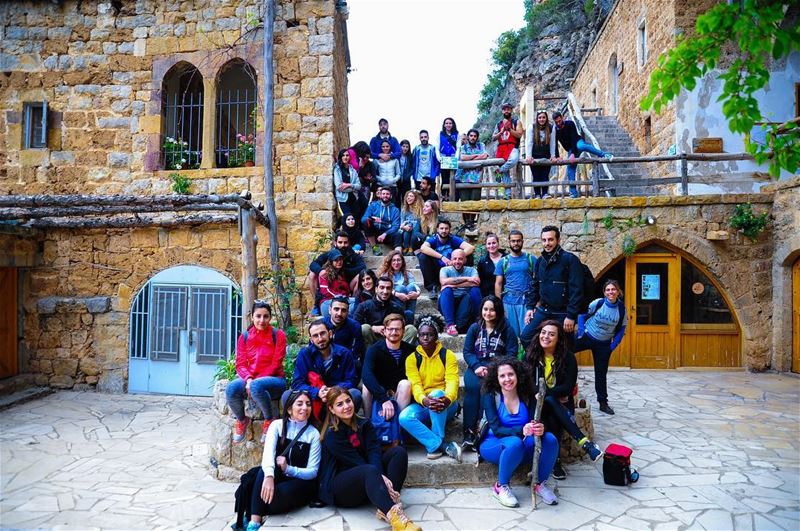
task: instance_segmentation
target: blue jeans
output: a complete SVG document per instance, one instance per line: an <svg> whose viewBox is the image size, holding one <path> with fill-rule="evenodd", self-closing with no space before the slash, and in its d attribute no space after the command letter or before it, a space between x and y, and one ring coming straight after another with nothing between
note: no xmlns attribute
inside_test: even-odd
<svg viewBox="0 0 800 531"><path fill-rule="evenodd" d="M408 317L409 311L412 316L415 314L417 305L417 299L413 299L404 303L405 307L405 317ZM411 288L407 285L401 285L394 288L395 292L406 294L416 292L416 290ZM413 324L413 317L411 321L406 321L407 324Z"/></svg>
<svg viewBox="0 0 800 531"><path fill-rule="evenodd" d="M320 304L320 312L323 317L329 317L329 310L332 303L333 299L328 299ZM349 315L354 315L355 310L356 306L356 299L353 297L348 297L349 305Z"/></svg>
<svg viewBox="0 0 800 531"><path fill-rule="evenodd" d="M501 182L508 184L513 183L510 174L510 170L517 165L520 157L520 153L518 148L514 148L511 152L507 161L499 167L498 171L501 173ZM510 197L511 189L509 188L505 190L504 188L506 197Z"/></svg>
<svg viewBox="0 0 800 531"><path fill-rule="evenodd" d="M501 438L490 436L484 440L479 449L480 454L486 461L499 465L498 480L499 485L508 485L515 470L522 464L526 463L531 466L535 440L532 435L521 439L515 436L509 436ZM551 432L545 432L541 438L542 446L538 469L538 484L546 481L551 472L559 453L559 442Z"/></svg>
<svg viewBox="0 0 800 531"><path fill-rule="evenodd" d="M429 453L439 449L444 441L446 423L454 417L459 406L456 400L446 410L439 412L434 412L417 403L412 403L400 413L399 421L402 428L421 443ZM446 394L441 390L435 390L428 395L438 399ZM430 429L426 424L430 424Z"/></svg>
<svg viewBox="0 0 800 531"><path fill-rule="evenodd" d="M255 378L250 385L250 395L261 411L265 419L273 419L271 400L277 398L286 388L286 380L281 377L267 376L265 377ZM229 383L226 389L226 397L227 403L234 415L239 421L243 421L246 417L245 412L244 401L246 398L246 383L242 378L237 378Z"/></svg>
<svg viewBox="0 0 800 531"><path fill-rule="evenodd" d="M574 153L569 151L568 156L573 153L576 158L580 157L581 153L587 152L598 157L604 157L608 154L581 139L577 143L577 149ZM572 164L567 166L567 181L576 181L576 174L577 164ZM577 186L569 186L570 195L573 197L578 197Z"/></svg>
<svg viewBox="0 0 800 531"><path fill-rule="evenodd" d="M463 422L464 431L468 430L476 430L478 422L482 415L481 396L481 386L484 380L477 376L473 370L467 368L464 372Z"/></svg>
<svg viewBox="0 0 800 531"><path fill-rule="evenodd" d="M463 332L474 322L480 307L481 293L479 287L474 286L470 288L468 293L455 293L453 288L449 287L442 288L439 298L439 306L440 310L443 315L447 325L455 324L458 329Z"/></svg>
<svg viewBox="0 0 800 531"><path fill-rule="evenodd" d="M595 389L598 402L604 402L608 401L607 385L607 376L611 352L611 341L601 341L594 338L585 332L583 336L575 340L574 347L574 352L590 349L592 353L595 377Z"/></svg>
<svg viewBox="0 0 800 531"><path fill-rule="evenodd" d="M511 304L506 301L506 297L504 297L503 303L505 314L512 328L518 337L520 337L522 331L525 327L524 318L527 311L524 302L517 304Z"/></svg>

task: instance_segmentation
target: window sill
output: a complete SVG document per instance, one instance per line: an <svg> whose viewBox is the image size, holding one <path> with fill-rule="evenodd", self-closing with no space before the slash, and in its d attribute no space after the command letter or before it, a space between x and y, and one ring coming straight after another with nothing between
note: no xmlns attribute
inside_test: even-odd
<svg viewBox="0 0 800 531"><path fill-rule="evenodd" d="M203 179L219 177L246 177L258 175L262 175L264 170L262 166L257 165L250 167L220 168L209 168L174 170L160 170L153 172L153 176L157 178L169 179L169 176L174 173L178 173L190 179Z"/></svg>

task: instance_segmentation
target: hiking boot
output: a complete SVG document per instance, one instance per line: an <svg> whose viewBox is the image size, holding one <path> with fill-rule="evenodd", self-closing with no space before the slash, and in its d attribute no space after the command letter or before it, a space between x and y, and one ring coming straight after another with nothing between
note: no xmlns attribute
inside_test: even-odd
<svg viewBox="0 0 800 531"><path fill-rule="evenodd" d="M540 497L543 502L548 505L554 505L558 504L558 500L554 492L547 487L545 483L540 483L535 487L535 491Z"/></svg>
<svg viewBox="0 0 800 531"><path fill-rule="evenodd" d="M266 440L266 436L270 425L274 419L268 419L263 422L262 428L261 439L261 444L264 444Z"/></svg>
<svg viewBox="0 0 800 531"><path fill-rule="evenodd" d="M381 249L379 245L378 246L377 244L372 247L372 252L373 256L382 256L383 254Z"/></svg>
<svg viewBox="0 0 800 531"><path fill-rule="evenodd" d="M561 463L560 458L558 461L557 459L553 468L552 473L553 478L558 480L562 480L566 479L567 475Z"/></svg>
<svg viewBox="0 0 800 531"><path fill-rule="evenodd" d="M242 421L237 419L235 423L235 430L233 438L233 443L236 444L241 443L245 438L247 428L252 420L248 416Z"/></svg>
<svg viewBox="0 0 800 531"><path fill-rule="evenodd" d="M613 415L616 413L615 412L611 406L609 405L607 401L601 401L599 407L600 411L605 413L609 415Z"/></svg>
<svg viewBox="0 0 800 531"><path fill-rule="evenodd" d="M454 442L449 442L445 447L444 451L447 456L452 458L456 460L457 462L462 463L462 451L460 446Z"/></svg>
<svg viewBox="0 0 800 531"><path fill-rule="evenodd" d="M422 531L422 528L411 521L404 512L400 503L396 503L385 515L386 520L390 523L392 531Z"/></svg>
<svg viewBox="0 0 800 531"><path fill-rule="evenodd" d="M462 445L462 450L468 450L473 452L477 451L476 446L476 442L477 436L474 430L466 430L464 434Z"/></svg>
<svg viewBox="0 0 800 531"><path fill-rule="evenodd" d="M492 488L492 497L505 507L514 508L519 507L519 501L510 489L508 485L500 485L496 482Z"/></svg>
<svg viewBox="0 0 800 531"><path fill-rule="evenodd" d="M458 332L457 327L453 324L449 325L448 325L446 329L446 333L450 336L458 336Z"/></svg>
<svg viewBox="0 0 800 531"><path fill-rule="evenodd" d="M586 451L590 458L593 462L597 462L603 455L603 451L599 447L599 446L591 441L586 441L581 447Z"/></svg>

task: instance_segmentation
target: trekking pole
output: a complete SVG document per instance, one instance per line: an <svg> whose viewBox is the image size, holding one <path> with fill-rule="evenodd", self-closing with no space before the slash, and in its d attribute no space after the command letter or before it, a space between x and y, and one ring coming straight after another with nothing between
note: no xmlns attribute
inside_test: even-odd
<svg viewBox="0 0 800 531"><path fill-rule="evenodd" d="M535 489L538 481L538 472L541 449L541 436L534 435L535 446L532 461L531 484L531 496L533 509L536 509L536 493ZM536 406L533 420L538 423L540 422L545 395L545 378L539 378L538 389L536 396Z"/></svg>

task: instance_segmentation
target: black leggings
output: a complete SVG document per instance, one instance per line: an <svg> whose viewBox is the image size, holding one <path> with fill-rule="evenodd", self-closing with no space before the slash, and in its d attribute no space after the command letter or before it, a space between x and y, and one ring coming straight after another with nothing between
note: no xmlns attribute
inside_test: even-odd
<svg viewBox="0 0 800 531"><path fill-rule="evenodd" d="M560 402L558 398L551 396L547 396L543 407L542 416L542 420L547 430L553 433L558 441L560 442L564 428L576 441L580 441L585 436L574 421L574 407L570 399L566 406Z"/></svg>
<svg viewBox="0 0 800 531"><path fill-rule="evenodd" d="M265 477L263 469L259 470L253 489L251 501L251 513L259 516L284 514L309 503L314 499L317 491L317 480L306 480L285 476L276 466L275 473L275 487L272 502L268 504L261 498L261 490Z"/></svg>
<svg viewBox="0 0 800 531"><path fill-rule="evenodd" d="M382 475L386 475L391 481L395 490L399 492L405 480L408 464L408 456L404 447L396 446L384 452L382 456L382 471L370 464L360 465L341 472L335 476L333 484L335 505L339 507L358 507L368 501L386 514L394 504L389 494Z"/></svg>

